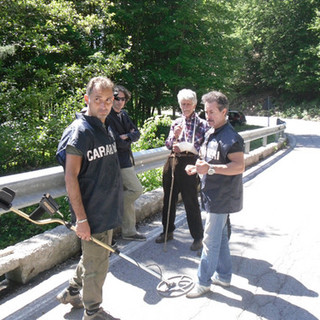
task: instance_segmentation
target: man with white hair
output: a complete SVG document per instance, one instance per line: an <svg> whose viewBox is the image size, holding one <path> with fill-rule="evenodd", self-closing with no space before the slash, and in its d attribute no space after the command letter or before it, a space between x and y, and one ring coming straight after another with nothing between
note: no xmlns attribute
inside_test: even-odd
<svg viewBox="0 0 320 320"><path fill-rule="evenodd" d="M174 121L171 127L166 143L166 147L172 151L164 167L163 174L163 184L164 194L162 216L163 231L156 239L156 243L162 243L173 239L173 234L175 227L176 208L179 192L181 194L185 207L190 234L194 240L190 248L193 252L202 249L203 228L200 209L198 199L198 176L188 176L185 170L186 165L194 165L198 157L200 147L204 140L205 132L210 128L205 120L201 119L195 112L197 101L196 93L189 89L181 89L177 96L179 105L181 109L182 116Z"/></svg>

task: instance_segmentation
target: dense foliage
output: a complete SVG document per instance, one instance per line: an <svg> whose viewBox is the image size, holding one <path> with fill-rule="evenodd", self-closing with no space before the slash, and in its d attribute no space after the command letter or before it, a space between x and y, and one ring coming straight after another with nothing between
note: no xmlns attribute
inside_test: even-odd
<svg viewBox="0 0 320 320"><path fill-rule="evenodd" d="M168 0L162 1L128 1L116 1L113 10L115 14L114 19L115 44L117 48L123 47L125 37L129 35L133 46L127 56L127 61L131 64L131 68L117 75L119 81L127 84L133 91L133 101L131 113L143 120L153 114L156 108L160 114L163 107L176 106L176 95L179 90L185 87L196 90L199 96L210 88L218 88L225 91L229 86L229 79L235 64L234 57L239 44L237 39L231 36L234 26L235 14L230 5L230 1L195 1L191 0L177 1Z"/></svg>
<svg viewBox="0 0 320 320"><path fill-rule="evenodd" d="M151 115L168 108L177 109L176 93L183 87L194 89L200 98L202 94L211 89L218 89L228 94L233 106L254 113L263 110L266 97L270 97L275 111L282 115L314 118L319 115L320 67L320 12L319 0L179 0L127 0L123 1L93 0L80 1L72 0L0 0L0 175L55 165L54 154L63 129L73 120L75 111L82 109L85 85L92 76L102 74L111 77L115 82L125 84L134 93L127 109L140 128Z"/></svg>
<svg viewBox="0 0 320 320"><path fill-rule="evenodd" d="M140 131L141 135L140 139L133 145L132 150L134 151L147 150L153 148L163 147L165 143L165 139L167 138L172 120L170 117L160 115L160 116L151 117L145 121L143 126ZM154 190L162 185L162 168L157 168L138 174L138 177L143 187L143 192Z"/></svg>
<svg viewBox="0 0 320 320"><path fill-rule="evenodd" d="M245 50L245 64L243 80L248 84L241 89L246 90L253 88L262 89L268 88L306 101L315 98L319 95L320 60L319 41L319 1L309 0L292 1L294 0L272 1L250 0L252 1L241 1L242 20L241 29L248 44Z"/></svg>
<svg viewBox="0 0 320 320"><path fill-rule="evenodd" d="M41 167L54 163L54 156L57 144L63 130L72 119L76 110L80 110L83 105L83 97L85 85L91 77L97 74L105 74L110 76L128 66L124 60L127 48L112 52L112 38L108 31L112 23L112 15L109 11L110 4L106 1L56 1L34 0L5 0L0 2L0 47L0 132L2 137L0 147L1 173L7 173L16 168L28 169Z"/></svg>

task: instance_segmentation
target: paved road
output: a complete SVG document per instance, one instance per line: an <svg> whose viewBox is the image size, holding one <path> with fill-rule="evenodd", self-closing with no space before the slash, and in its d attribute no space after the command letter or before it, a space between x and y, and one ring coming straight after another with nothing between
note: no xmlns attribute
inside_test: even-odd
<svg viewBox="0 0 320 320"><path fill-rule="evenodd" d="M164 298L158 294L156 288L160 280L118 256L112 255L110 269L104 289L104 308L124 320L148 319L153 320L203 320L207 319L248 320L266 319L271 320L311 320L320 319L320 250L319 215L320 147L320 123L291 120L286 122L291 148L281 152L247 171L244 178L245 196L245 208L242 213L232 216L233 231L231 239L231 247L234 269L234 274L231 287L227 289L212 286L210 293L198 299L190 300L184 296L173 298ZM83 311L72 309L68 306L58 304L55 300L55 295L65 287L74 266L74 260L63 266L40 276L31 283L20 288L0 301L0 319L14 320L53 319L81 319ZM196 253L190 251L191 240L184 216L183 206L179 206L178 227L175 233L175 240L168 242L166 253L161 245L155 244L154 240L160 231L159 216L153 221L140 226L140 230L147 233L148 241L144 243L120 243L121 252L135 259L144 265L159 265L166 279L181 273L195 277L199 258ZM258 119L249 117L248 122L267 125L267 119ZM269 119L271 125L276 119ZM156 267L150 266L154 271Z"/></svg>

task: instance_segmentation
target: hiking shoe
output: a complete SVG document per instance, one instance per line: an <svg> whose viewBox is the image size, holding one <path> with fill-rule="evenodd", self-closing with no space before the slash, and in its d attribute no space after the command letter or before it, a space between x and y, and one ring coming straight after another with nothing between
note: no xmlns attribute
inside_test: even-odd
<svg viewBox="0 0 320 320"><path fill-rule="evenodd" d="M155 242L158 243L164 243L165 241L165 233L161 233L156 239ZM173 240L173 232L169 232L167 235L167 241Z"/></svg>
<svg viewBox="0 0 320 320"><path fill-rule="evenodd" d="M194 288L185 296L188 298L196 298L201 296L205 294L210 291L210 286L205 286L198 284L196 284Z"/></svg>
<svg viewBox="0 0 320 320"><path fill-rule="evenodd" d="M138 233L135 234L130 236L126 236L122 235L122 239L124 240L131 241L146 241L146 237L145 236Z"/></svg>
<svg viewBox="0 0 320 320"><path fill-rule="evenodd" d="M61 303L63 304L67 304L70 303L75 309L83 308L83 305L80 293L79 293L75 295L71 295L68 289L69 288L66 288L56 296L57 300Z"/></svg>
<svg viewBox="0 0 320 320"><path fill-rule="evenodd" d="M194 251L198 251L198 250L202 249L203 245L202 243L202 239L198 240L194 240L194 241L190 247L190 250Z"/></svg>
<svg viewBox="0 0 320 320"><path fill-rule="evenodd" d="M85 309L84 314L82 320L120 320L119 318L115 318L108 313L104 311L102 307L101 306L98 310L91 315L89 315ZM89 312L90 314L90 311Z"/></svg>
<svg viewBox="0 0 320 320"><path fill-rule="evenodd" d="M226 282L218 279L219 278L214 278L213 277L212 282L214 285L218 285L224 287L230 287L230 282Z"/></svg>

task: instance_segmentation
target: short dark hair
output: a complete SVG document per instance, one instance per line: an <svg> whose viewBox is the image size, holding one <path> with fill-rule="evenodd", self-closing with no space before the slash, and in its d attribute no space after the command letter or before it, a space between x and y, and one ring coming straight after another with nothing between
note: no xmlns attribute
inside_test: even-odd
<svg viewBox="0 0 320 320"><path fill-rule="evenodd" d="M116 96L119 92L123 92L125 96L126 102L128 102L131 98L131 93L128 89L121 85L116 85L114 88L114 93Z"/></svg>
<svg viewBox="0 0 320 320"><path fill-rule="evenodd" d="M212 91L202 96L202 102L203 104L217 102L220 111L222 111L224 109L229 109L229 102L227 97L222 93L218 91Z"/></svg>

